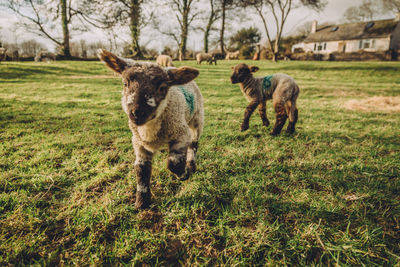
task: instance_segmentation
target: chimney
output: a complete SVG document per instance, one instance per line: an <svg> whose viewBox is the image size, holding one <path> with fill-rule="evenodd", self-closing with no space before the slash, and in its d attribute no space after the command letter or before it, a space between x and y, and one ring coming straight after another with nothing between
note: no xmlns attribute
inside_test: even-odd
<svg viewBox="0 0 400 267"><path fill-rule="evenodd" d="M400 13L399 11L396 15L395 19L393 19L397 22L399 22L400 20Z"/></svg>
<svg viewBox="0 0 400 267"><path fill-rule="evenodd" d="M315 20L312 22L311 33L315 33L317 30L317 21Z"/></svg>

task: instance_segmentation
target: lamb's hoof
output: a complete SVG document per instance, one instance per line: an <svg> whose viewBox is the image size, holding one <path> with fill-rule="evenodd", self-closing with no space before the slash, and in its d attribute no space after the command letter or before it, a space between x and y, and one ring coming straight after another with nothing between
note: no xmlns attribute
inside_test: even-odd
<svg viewBox="0 0 400 267"><path fill-rule="evenodd" d="M179 176L180 181L185 181L189 179L191 175L192 174L188 171L186 171L180 178Z"/></svg>
<svg viewBox="0 0 400 267"><path fill-rule="evenodd" d="M242 124L241 128L241 132L243 132L249 129L249 128L248 124L247 126L245 125L244 127Z"/></svg>
<svg viewBox="0 0 400 267"><path fill-rule="evenodd" d="M270 125L269 121L265 122L262 124L266 127L268 127Z"/></svg>
<svg viewBox="0 0 400 267"><path fill-rule="evenodd" d="M286 134L290 135L294 134L294 129L287 129L286 132Z"/></svg>
<svg viewBox="0 0 400 267"><path fill-rule="evenodd" d="M277 136L281 133L273 131L269 134L272 136Z"/></svg>
<svg viewBox="0 0 400 267"><path fill-rule="evenodd" d="M136 197L135 208L139 210L141 210L148 209L150 205L150 200L151 196L150 193L148 194L137 194Z"/></svg>

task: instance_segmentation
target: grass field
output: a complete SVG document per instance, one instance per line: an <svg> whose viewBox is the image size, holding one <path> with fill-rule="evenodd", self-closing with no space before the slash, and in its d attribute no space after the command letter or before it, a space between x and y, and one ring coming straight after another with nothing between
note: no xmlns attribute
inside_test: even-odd
<svg viewBox="0 0 400 267"><path fill-rule="evenodd" d="M205 126L198 153L198 172L187 181L179 182L166 168L166 149L154 157L152 182L153 202L150 210L138 212L134 209L135 177L133 168L134 156L126 117L120 105L121 80L99 62L0 63L0 264L129 265L133 264L166 265L177 263L188 265L273 265L399 266L400 255L400 113L373 110L369 112L345 109L344 104L351 99L359 100L374 96L400 96L400 62L283 62L276 64L264 61L255 63L261 68L259 75L284 72L295 77L301 88L299 100L299 123L294 136L281 135L275 138L268 135L272 128L263 127L257 113L252 116L249 130L241 134L239 130L246 102L237 85L231 85L229 79L231 68L237 61L226 62L220 61L217 66L200 65L201 74L196 80L203 93L205 104ZM273 112L269 101L267 115L274 122ZM184 63L196 67L194 61Z"/></svg>

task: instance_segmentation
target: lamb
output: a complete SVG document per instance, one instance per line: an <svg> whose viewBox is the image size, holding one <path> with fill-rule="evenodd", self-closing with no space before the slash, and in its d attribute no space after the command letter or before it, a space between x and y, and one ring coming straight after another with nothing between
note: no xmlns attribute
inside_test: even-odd
<svg viewBox="0 0 400 267"><path fill-rule="evenodd" d="M201 64L202 61L207 61L211 66L213 62L214 62L216 66L217 62L217 61L215 56L211 54L207 53L198 53L196 56L196 58L197 64Z"/></svg>
<svg viewBox="0 0 400 267"><path fill-rule="evenodd" d="M225 58L226 60L235 59L239 59L239 50L234 52L229 52L226 54L226 58Z"/></svg>
<svg viewBox="0 0 400 267"><path fill-rule="evenodd" d="M112 70L121 76L124 84L122 95L122 106L129 119L129 127L132 133L132 142L136 157L135 166L137 185L135 206L139 209L149 208L151 198L150 187L150 180L153 156L162 146L169 145L169 151L167 168L174 174L183 180L188 179L196 170L196 154L198 147L198 141L203 129L204 119L204 112L202 95L194 80L199 74L198 70L190 67L170 68L164 68L153 63L145 62L141 63L121 58L105 50L99 49L98 54L99 58Z"/></svg>
<svg viewBox="0 0 400 267"><path fill-rule="evenodd" d="M0 47L0 62L3 60L5 60L6 56L7 49L5 48Z"/></svg>
<svg viewBox="0 0 400 267"><path fill-rule="evenodd" d="M53 53L45 51L41 51L37 53L34 59L36 61L34 62L49 61L56 61L56 55Z"/></svg>
<svg viewBox="0 0 400 267"><path fill-rule="evenodd" d="M170 56L166 55L159 55L156 59L156 63L161 66L166 67L174 67L172 60L172 58Z"/></svg>
<svg viewBox="0 0 400 267"><path fill-rule="evenodd" d="M300 90L294 79L286 74L275 74L264 77L260 77L254 78L252 74L253 73L259 70L259 68L255 66L249 66L243 63L234 66L231 78L232 85L238 83L242 92L250 103L246 108L243 122L241 126L241 131L246 131L249 127L249 121L250 117L258 105L259 110L259 114L265 127L269 125L269 121L266 115L266 101L272 98L274 107L276 114L276 118L275 125L270 135L278 135L281 131L288 117L289 117L289 124L286 132L290 134L295 131L295 125L298 119L298 112L296 102Z"/></svg>

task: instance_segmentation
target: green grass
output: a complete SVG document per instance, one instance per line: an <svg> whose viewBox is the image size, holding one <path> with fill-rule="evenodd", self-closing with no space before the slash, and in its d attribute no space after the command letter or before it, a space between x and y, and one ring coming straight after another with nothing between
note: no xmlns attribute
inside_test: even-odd
<svg viewBox="0 0 400 267"><path fill-rule="evenodd" d="M280 135L274 138L269 135L271 128L262 127L258 113L252 116L249 130L241 134L239 130L246 102L237 85L231 85L229 79L231 68L237 61L219 62L217 66L200 65L201 74L196 80L203 93L205 104L205 125L198 152L198 172L186 182L179 182L166 168L166 149L154 157L152 181L153 204L150 210L138 212L134 209L135 177L133 168L134 156L126 117L120 105L121 81L99 62L0 63L0 264L80 265L105 264L119 265L132 264L167 265L178 262L185 265L269 265L276 266L289 265L392 266L400 263L400 113L364 112L346 109L342 106L350 99L362 99L372 96L400 96L400 62L283 62L276 64L268 62L248 62L260 67L259 75L283 72L295 77L302 89L298 100L299 122L295 136ZM275 118L269 101L267 115L273 124ZM186 65L196 66L195 62L185 62Z"/></svg>

